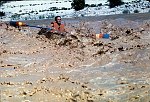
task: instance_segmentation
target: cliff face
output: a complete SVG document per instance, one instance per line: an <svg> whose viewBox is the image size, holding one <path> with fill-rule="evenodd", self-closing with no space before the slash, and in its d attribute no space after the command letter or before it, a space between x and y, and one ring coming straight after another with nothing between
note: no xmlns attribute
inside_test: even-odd
<svg viewBox="0 0 150 102"><path fill-rule="evenodd" d="M49 102L88 102L111 101L124 102L129 101L149 102L150 88L150 27L150 21L146 20L141 22L139 22L123 19L116 19L112 20L101 20L103 21L85 22L83 21L80 23L67 24L67 26L69 33L63 36L58 34L54 34L50 36L48 36L51 33L46 33L47 36L44 35L38 35L39 29L29 28L23 28L19 31L17 28L6 26L4 22L1 22L0 29L0 74L1 100L4 101L16 102L25 101L40 102L38 101ZM96 30L100 31L104 33L111 31L110 39L96 39L92 37L95 34Z"/></svg>
<svg viewBox="0 0 150 102"><path fill-rule="evenodd" d="M128 2L131 0L127 0L127 2L122 5L114 7L115 8L109 8L109 2L102 1L98 0L86 0L86 6L89 6L84 8L84 9L77 12L75 12L73 8L71 6L72 1L70 0L63 0L59 1L57 0L35 1L34 0L30 1L26 1L22 0L24 1L13 1L6 3L1 6L0 7L1 12L3 11L6 15L3 17L2 18L3 21L16 20L37 20L52 19L56 16L58 15L63 17L64 18L84 17L91 16L111 15L122 14L131 14L142 13L146 13L150 12L149 6L150 4L150 2L145 0L141 0L137 1L138 0L133 0L133 2Z"/></svg>

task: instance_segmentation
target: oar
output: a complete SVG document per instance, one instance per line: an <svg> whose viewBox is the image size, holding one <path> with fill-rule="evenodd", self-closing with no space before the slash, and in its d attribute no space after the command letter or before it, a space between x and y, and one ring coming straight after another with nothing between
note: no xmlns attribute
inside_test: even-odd
<svg viewBox="0 0 150 102"><path fill-rule="evenodd" d="M52 30L52 28L46 27L34 26L30 25L26 25L26 26L36 28L41 28L42 29L43 28L47 30Z"/></svg>
<svg viewBox="0 0 150 102"><path fill-rule="evenodd" d="M52 30L52 28L46 27L35 26L31 25L27 25L26 23L18 21L11 21L9 22L10 26L19 27L28 27L41 28L42 29L43 28L48 30Z"/></svg>

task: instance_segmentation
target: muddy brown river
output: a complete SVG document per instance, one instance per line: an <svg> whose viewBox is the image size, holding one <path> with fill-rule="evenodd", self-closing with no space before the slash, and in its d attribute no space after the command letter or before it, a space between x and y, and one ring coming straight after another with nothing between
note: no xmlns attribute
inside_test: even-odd
<svg viewBox="0 0 150 102"><path fill-rule="evenodd" d="M41 36L39 33L40 29L24 27L19 30L8 25L8 29L5 23L1 21L0 28L0 102L150 102L150 20L148 19L133 20L128 18L133 18L133 15L127 17L127 18L123 18L123 16L116 17L112 16L113 19L106 18L93 21L86 18L87 22L83 19L73 21L73 24L70 20L66 21L66 28L68 29L68 33L64 36L56 34L50 36L49 33L40 32ZM111 31L110 39L96 39L91 36L97 33L107 33ZM38 21L24 21L30 24L36 25L47 26L48 22L44 21L40 23L35 23ZM139 14L138 17L143 17L143 14ZM149 18L146 15L145 18Z"/></svg>

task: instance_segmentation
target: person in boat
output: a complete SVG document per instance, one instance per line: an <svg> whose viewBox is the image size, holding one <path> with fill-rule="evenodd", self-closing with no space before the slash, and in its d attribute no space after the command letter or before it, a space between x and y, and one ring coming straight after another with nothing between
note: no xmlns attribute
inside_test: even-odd
<svg viewBox="0 0 150 102"><path fill-rule="evenodd" d="M55 19L55 21L51 22L49 28L51 29L49 30L48 30L44 28L41 29L38 34L40 35L44 34L45 36L49 38L52 34L53 33L54 34L55 33L56 34L65 35L66 31L65 29L65 25L63 23L62 25L61 17L60 16L56 16Z"/></svg>
<svg viewBox="0 0 150 102"><path fill-rule="evenodd" d="M55 19L55 21L53 22L51 22L50 27L52 28L51 32L54 33L65 33L66 32L65 27L64 23L63 25L61 21L61 17L60 16L56 16Z"/></svg>

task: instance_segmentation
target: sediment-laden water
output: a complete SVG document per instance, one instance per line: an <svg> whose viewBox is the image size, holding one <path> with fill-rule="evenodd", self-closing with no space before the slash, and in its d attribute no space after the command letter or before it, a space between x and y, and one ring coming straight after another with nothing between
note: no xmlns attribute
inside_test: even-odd
<svg viewBox="0 0 150 102"><path fill-rule="evenodd" d="M1 102L71 102L139 102L149 102L150 100L150 38L150 21L149 19L141 21L135 21L122 18L118 18L116 19L108 19L97 21L90 21L86 22L81 20L77 22L73 23L67 23L68 32L66 36L62 36L55 34L51 36L46 35L38 35L39 29L29 28L22 28L20 32L17 28L9 27L7 28L4 22L1 22L0 35L0 74L0 90ZM97 39L90 37L99 31L106 33L111 31L111 39Z"/></svg>

